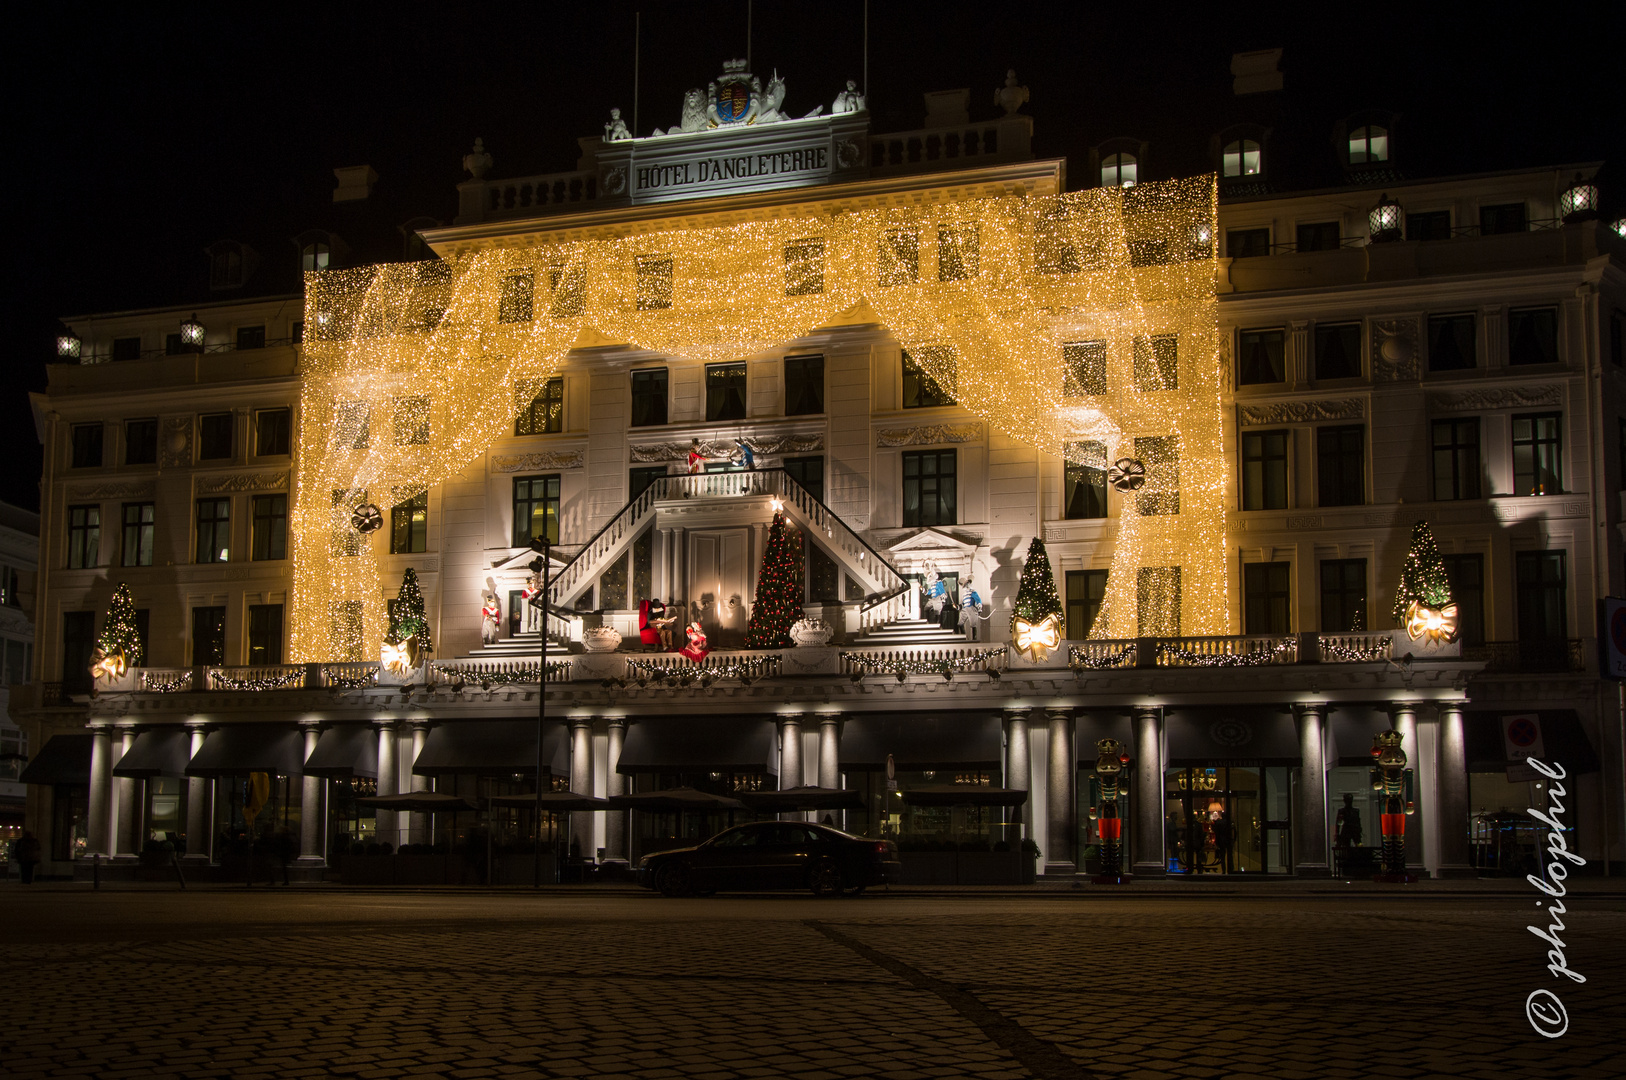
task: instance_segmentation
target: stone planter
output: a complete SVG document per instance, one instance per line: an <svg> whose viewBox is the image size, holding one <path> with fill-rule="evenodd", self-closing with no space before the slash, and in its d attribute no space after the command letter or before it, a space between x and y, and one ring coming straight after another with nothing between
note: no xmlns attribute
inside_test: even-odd
<svg viewBox="0 0 1626 1080"><path fill-rule="evenodd" d="M618 649L623 639L621 633L611 626L600 626L582 630L581 638L583 646L587 653L598 653L613 652Z"/></svg>
<svg viewBox="0 0 1626 1080"><path fill-rule="evenodd" d="M804 618L793 625L789 633L797 647L823 647L828 645L836 629L821 619Z"/></svg>

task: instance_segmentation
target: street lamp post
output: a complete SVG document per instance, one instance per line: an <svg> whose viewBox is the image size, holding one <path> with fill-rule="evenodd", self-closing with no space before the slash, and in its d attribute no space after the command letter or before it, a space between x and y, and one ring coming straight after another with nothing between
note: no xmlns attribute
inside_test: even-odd
<svg viewBox="0 0 1626 1080"><path fill-rule="evenodd" d="M545 702L545 689L547 669L547 625L551 562L550 553L551 545L545 529L543 534L530 540L530 548L541 556L529 564L530 570L541 573L541 588L539 594L541 603L537 741L536 750L535 794L533 862L533 888L539 888L541 883L541 828L542 802L543 751L546 709Z"/></svg>

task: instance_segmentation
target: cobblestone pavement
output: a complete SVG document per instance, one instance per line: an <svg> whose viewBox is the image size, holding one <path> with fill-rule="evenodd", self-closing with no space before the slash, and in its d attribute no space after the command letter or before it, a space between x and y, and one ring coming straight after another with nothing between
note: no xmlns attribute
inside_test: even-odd
<svg viewBox="0 0 1626 1080"><path fill-rule="evenodd" d="M1596 1078L1623 1076L1614 1038L1626 1014L1626 904L1608 897L1573 905L1563 939L1584 986L1548 974L1544 944L1522 928L1536 912L1532 896L1143 898L914 898L895 894L826 901L784 897L666 900L648 894L364 894L298 890L91 891L66 887L0 890L7 1016L0 1028L0 1073L7 1077L449 1077L800 1078L1093 1078L1343 1077ZM1551 1041L1533 1033L1523 1014L1527 994L1551 987L1569 1008L1569 1032Z"/></svg>

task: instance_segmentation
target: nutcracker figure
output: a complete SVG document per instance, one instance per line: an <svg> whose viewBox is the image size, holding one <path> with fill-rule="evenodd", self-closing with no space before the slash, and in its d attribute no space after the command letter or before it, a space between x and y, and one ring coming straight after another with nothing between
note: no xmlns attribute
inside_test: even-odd
<svg viewBox="0 0 1626 1080"><path fill-rule="evenodd" d="M1091 803L1088 817L1096 823L1101 855L1101 873L1092 880L1096 884L1123 884L1131 881L1131 876L1122 872L1122 793L1120 783L1121 774L1130 759L1125 747L1115 739L1102 739L1097 742L1098 755L1094 775L1090 783Z"/></svg>
<svg viewBox="0 0 1626 1080"><path fill-rule="evenodd" d="M1376 733L1372 753L1376 763L1370 774L1373 790L1381 793L1382 801L1380 815L1382 872L1374 876L1375 881L1397 883L1416 882L1416 875L1407 872L1405 850L1405 816L1414 813L1412 770L1406 767L1407 759L1402 747L1403 737L1401 732L1392 730Z"/></svg>
<svg viewBox="0 0 1626 1080"><path fill-rule="evenodd" d="M481 610L482 624L482 642L487 645L495 644L499 639L499 629L502 616L502 607L496 596L490 590L482 593L482 606Z"/></svg>

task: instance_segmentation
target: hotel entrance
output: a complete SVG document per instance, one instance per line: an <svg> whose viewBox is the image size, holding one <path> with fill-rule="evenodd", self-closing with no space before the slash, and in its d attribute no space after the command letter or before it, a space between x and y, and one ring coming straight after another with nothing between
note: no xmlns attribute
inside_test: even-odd
<svg viewBox="0 0 1626 1080"><path fill-rule="evenodd" d="M1291 767L1281 766L1243 765L1234 764L1172 768L1166 772L1165 821L1167 871L1172 875L1251 874L1291 874Z"/></svg>

